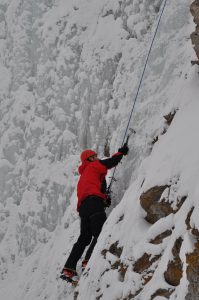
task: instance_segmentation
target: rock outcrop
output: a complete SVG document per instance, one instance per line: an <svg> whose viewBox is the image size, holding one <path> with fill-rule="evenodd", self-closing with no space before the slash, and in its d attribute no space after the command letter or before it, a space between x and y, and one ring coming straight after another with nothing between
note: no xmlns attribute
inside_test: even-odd
<svg viewBox="0 0 199 300"><path fill-rule="evenodd" d="M165 192L167 188L169 191L173 186L168 184L169 185L155 186L149 189L140 196L140 202L142 207L146 212L145 220L151 224L154 224L170 214L176 214L182 207L187 198L186 196L182 197L176 197L177 200L175 204L169 198L169 193ZM199 291L199 229L195 227L192 217L195 208L191 207L186 216L185 221L185 226L191 237L194 242L192 253L186 253L186 275L188 282L188 291L185 300L193 300L198 299ZM175 241L172 248L170 257L167 263L167 267L163 275L166 283L172 288L166 289L159 289L153 294L152 294L150 299L154 299L159 296L169 299L171 294L175 291L175 287L179 286L183 275L183 263L180 256L181 247L183 243L183 239L180 235ZM142 288L139 289L136 294L137 295L142 291L145 285L152 279L158 264L160 264L163 252L155 256L151 253L144 253L138 260L134 262L133 271L141 275L142 277ZM164 231L150 239L149 244L158 245L164 242L168 243L175 228L173 227Z"/></svg>
<svg viewBox="0 0 199 300"><path fill-rule="evenodd" d="M193 46L194 44L194 49L196 53L198 60L196 60L192 61L192 64L198 64L199 66L199 0L195 0L191 5L190 10L194 18L194 21L196 25L196 29L195 30L191 35L191 39Z"/></svg>
<svg viewBox="0 0 199 300"><path fill-rule="evenodd" d="M186 222L187 228L192 235L195 240L194 246L194 250L186 255L186 259L187 267L186 271L187 275L187 279L189 283L188 288L188 292L185 299L186 300L198 299L199 291L199 230L196 228L191 226L191 217L194 210L194 207L192 207L187 216Z"/></svg>
<svg viewBox="0 0 199 300"><path fill-rule="evenodd" d="M186 296L185 300L189 300L198 299L199 295L199 240L197 240L197 242L195 244L195 248L193 252L188 254L187 254L186 258L187 262L187 277L189 284L188 289L188 293Z"/></svg>
<svg viewBox="0 0 199 300"><path fill-rule="evenodd" d="M174 247L173 245L172 253L173 257L172 260L170 260L166 270L164 274L164 279L165 277L166 282L173 286L175 286L179 285L180 281L180 280L182 277L183 270L182 267L183 265L179 255L182 243L183 240L180 236L175 242Z"/></svg>
<svg viewBox="0 0 199 300"><path fill-rule="evenodd" d="M149 223L153 224L159 220L159 219L167 216L172 213L176 213L185 201L186 197L179 198L177 202L177 206L175 209L170 205L172 204L163 197L162 196L163 192L168 188L169 188L169 184L164 186L156 186L151 188L147 191L142 194L140 198L140 202L142 207L146 212L147 214L145 218Z"/></svg>
<svg viewBox="0 0 199 300"><path fill-rule="evenodd" d="M158 141L160 136L165 134L166 133L174 118L178 109L175 109L173 110L167 114L163 116L164 120L164 122L160 132L159 131L157 135L154 135L154 136L151 142L152 146Z"/></svg>

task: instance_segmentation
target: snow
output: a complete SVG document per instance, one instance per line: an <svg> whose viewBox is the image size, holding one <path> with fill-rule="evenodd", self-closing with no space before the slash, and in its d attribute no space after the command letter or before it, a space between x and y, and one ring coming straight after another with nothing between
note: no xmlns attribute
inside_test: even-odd
<svg viewBox="0 0 199 300"><path fill-rule="evenodd" d="M143 288L134 299L147 300L160 288L167 289L171 287L165 282L163 274L171 257L171 250L177 238L183 238L180 254L183 265L183 276L170 299L185 299L188 289L186 274L186 254L193 250L195 241L187 230L185 222L188 212L194 207L190 220L191 226L199 229L198 210L199 147L198 136L199 123L198 82L198 66L192 67L189 62L195 56L189 37L194 27L187 0L168 2L160 26L149 61L130 125L137 132L130 140L130 153L117 168L117 183L113 185L114 195L112 207L87 268L76 289L61 281L57 278L79 233L79 219L76 210L76 185L78 178L79 153L85 148L91 147L104 157L104 147L108 139L111 153L115 152L121 144L148 50L157 23L161 0L144 1L86 0L60 0L10 1L0 0L0 96L0 218L1 222L0 239L0 299L14 300L74 299L75 291L77 299L93 299L110 300L123 299ZM175 210L179 198L186 196L186 200L178 212L161 219L152 225L145 221L145 212L140 205L139 198L142 193L157 185L169 185L162 196ZM133 265L145 252L153 256L161 254L161 260L152 264L153 277L144 287L142 275L133 271ZM150 244L150 240L165 231L172 229L172 234L159 245ZM120 258L108 251L103 257L102 252L115 243L123 249ZM163 116L176 110L172 124L168 126ZM113 265L119 262L127 268L123 277ZM152 146L151 142L158 136L158 141ZM156 300L166 299L157 295ZM82 269L79 261L78 272Z"/></svg>

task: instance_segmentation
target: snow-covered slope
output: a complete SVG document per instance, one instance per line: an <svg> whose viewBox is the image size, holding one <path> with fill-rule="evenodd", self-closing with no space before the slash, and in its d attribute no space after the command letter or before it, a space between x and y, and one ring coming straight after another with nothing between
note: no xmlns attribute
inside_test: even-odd
<svg viewBox="0 0 199 300"><path fill-rule="evenodd" d="M126 299L163 299L196 300L199 292L197 268L199 228L198 217L198 143L197 139L199 106L198 66L191 67L190 62L195 56L190 39L194 26L189 9L191 3L187 0L167 2L130 126L136 130L136 134L130 141L130 153L117 170L118 181L114 186L115 197L113 203L113 209L106 223L85 273L81 277L79 286L75 289L56 279L78 235L79 221L76 211L76 195L75 186L78 178L77 169L80 151L86 147L92 147L103 157L109 152L113 153L121 144L148 50L158 17L161 0L131 0L127 1L103 0L67 0L25 0L0 0L0 105L1 109L0 120L1 143L0 154L0 217L1 221L0 236L0 299L14 300L95 299L107 300Z"/></svg>

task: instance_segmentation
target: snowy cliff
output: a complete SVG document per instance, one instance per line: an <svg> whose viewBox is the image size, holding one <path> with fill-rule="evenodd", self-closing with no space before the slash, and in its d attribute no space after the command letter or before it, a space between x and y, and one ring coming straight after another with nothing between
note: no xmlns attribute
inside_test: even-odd
<svg viewBox="0 0 199 300"><path fill-rule="evenodd" d="M84 0L0 0L0 176L0 300L56 300L71 299L102 300L131 299L144 300L161 299L196 300L199 296L199 223L198 219L199 143L197 138L199 127L199 104L198 65L191 66L191 60L196 59L189 35L196 29L190 10L191 2L187 0L173 1L168 0L151 54L130 126L136 130L136 134L130 141L130 153L117 170L117 182L114 186L114 197L112 209L87 268L76 289L57 279L60 271L78 235L79 221L76 211L76 183L78 179L77 169L80 151L91 146L102 158L117 150L121 144L146 57L161 7L161 0Z"/></svg>

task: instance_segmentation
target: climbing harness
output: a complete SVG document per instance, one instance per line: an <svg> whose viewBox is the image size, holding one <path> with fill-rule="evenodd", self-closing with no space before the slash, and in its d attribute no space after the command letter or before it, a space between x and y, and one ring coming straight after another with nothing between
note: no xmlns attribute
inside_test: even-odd
<svg viewBox="0 0 199 300"><path fill-rule="evenodd" d="M123 139L122 143L123 147L124 145L128 145L128 141L131 134L132 129L130 128L129 127L132 117L136 102L137 101L141 86L149 59L154 42L156 37L161 20L167 3L167 0L163 0L161 4L162 8L162 9L160 13L155 31L150 45L149 49L144 66L139 83L136 94L134 99L133 104L126 128ZM111 180L109 185L107 189L107 193L110 195L112 193L111 189L113 181L116 181L115 177L114 177L116 169L116 166L113 171L113 175L111 176ZM130 131L131 132L127 135L128 131ZM162 7L162 5L163 1L164 3ZM125 139L125 137L126 138L126 142ZM127 139L126 137L127 136Z"/></svg>

